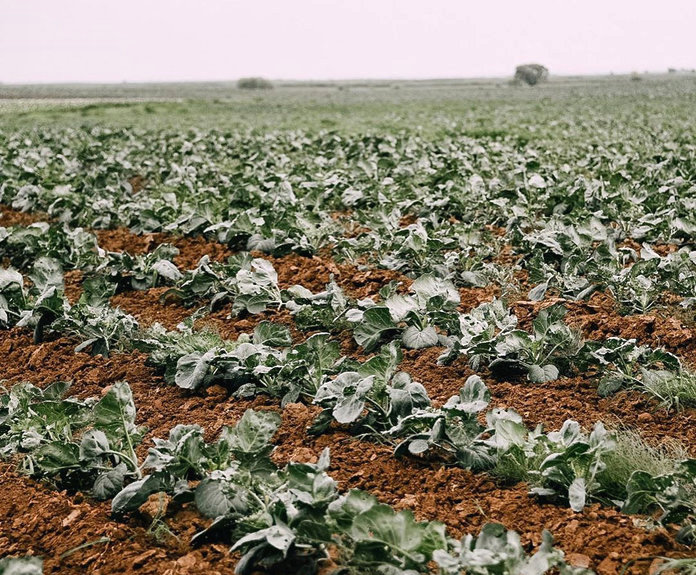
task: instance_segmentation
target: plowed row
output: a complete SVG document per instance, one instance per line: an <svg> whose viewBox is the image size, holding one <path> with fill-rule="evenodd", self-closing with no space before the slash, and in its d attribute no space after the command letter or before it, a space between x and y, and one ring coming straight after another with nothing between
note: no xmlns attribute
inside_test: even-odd
<svg viewBox="0 0 696 575"><path fill-rule="evenodd" d="M436 519L444 522L455 536L476 531L486 522L497 521L521 533L524 542L534 547L543 528L550 529L571 563L592 567L603 575L618 573L625 564L640 557L685 554L667 529L647 530L645 520L594 504L579 514L560 506L539 503L527 495L526 485L501 486L487 475L394 458L390 448L356 439L337 429L316 439L305 432L318 409L295 403L282 410L282 425L276 437L276 461L314 461L325 446L332 449L331 473L344 489L363 488L398 508L412 508L418 519ZM170 533L157 536L149 531L156 506L147 504L123 523L111 519L108 504L96 502L79 493L60 492L15 473L11 464L0 465L0 550L8 554L44 556L46 573L232 574L236 559L220 544L192 548L187 541L206 521L185 506L169 505L165 518ZM199 423L213 439L223 425L233 424L248 407L281 411L276 400L263 397L245 401L229 397L224 389L212 387L201 397L168 385L145 362L145 355L135 352L106 358L74 352L75 342L62 337L36 346L27 330L0 331L0 354L6 386L24 380L42 386L57 380L74 381L71 393L83 397L101 395L114 381L127 380L132 387L140 423L150 430L140 449L145 453L151 437L165 436L175 424ZM696 413L692 410L668 414L645 395L625 391L607 399L599 398L592 377L564 378L537 386L524 381L499 381L482 374L493 395L492 405L514 408L532 425L543 423L547 429L558 429L564 420L572 417L588 428L597 421L639 429L646 439L657 442L673 439L696 446ZM596 339L613 335L637 338L641 344L663 345L693 365L696 354L696 330L667 315L619 317L607 295L597 294L588 303L570 304L566 321L582 329L585 337ZM360 271L334 262L328 257L309 258L294 255L273 260L282 288L298 283L312 290L320 290L332 275L351 296L368 297L393 278L409 281L387 270ZM109 250L136 253L152 250L161 241L173 242L181 251L175 263L183 268L193 267L203 254L219 260L230 254L225 246L194 238L172 238L161 234L137 237L125 230L99 231L100 245ZM406 351L402 368L423 384L434 402L441 403L457 392L471 372L464 359L446 367L435 364L440 349ZM162 299L163 288L140 292L129 292L113 297L112 304L135 316L144 327L156 321L172 329L193 311ZM295 329L288 312L267 312L256 316L228 318L228 308L198 320L229 338L248 332L261 320L268 319L290 325L295 341L307 336ZM462 312L494 297L495 289L462 289ZM534 317L539 305L521 301L511 305L524 327ZM2 225L27 223L35 218L3 209ZM79 295L81 273L69 272L66 289L71 298ZM360 358L360 351L347 333L339 336L344 353ZM628 572L648 573L650 560L636 562Z"/></svg>

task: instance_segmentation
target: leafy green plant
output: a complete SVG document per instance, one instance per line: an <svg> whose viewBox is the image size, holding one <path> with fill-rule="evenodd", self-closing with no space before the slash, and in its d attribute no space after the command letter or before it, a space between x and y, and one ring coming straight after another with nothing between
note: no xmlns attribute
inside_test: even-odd
<svg viewBox="0 0 696 575"><path fill-rule="evenodd" d="M349 309L349 301L341 289L332 279L324 291L314 294L309 290L299 285L295 285L286 290L286 294L291 298L285 302L285 306L292 314L298 329L305 330L316 329L338 331L348 327L345 317Z"/></svg>
<svg viewBox="0 0 696 575"><path fill-rule="evenodd" d="M65 268L91 269L101 261L102 252L100 252L95 235L81 228L72 229L66 225L56 225L45 222L38 222L26 226L0 227L0 254L8 258L12 264L20 269L28 269L40 257L47 257L57 261Z"/></svg>
<svg viewBox="0 0 696 575"><path fill-rule="evenodd" d="M219 336L211 332L194 332L188 327L182 331L168 332L159 326L154 327L136 342L137 347L149 353L148 363L164 370L165 380L185 389L195 390L218 384L226 386L234 391L246 385L256 383L271 372L280 370L285 352L270 345L288 346L291 342L288 330L282 326L269 327L269 322L262 322L254 331L253 337L242 335L234 342L223 341Z"/></svg>
<svg viewBox="0 0 696 575"><path fill-rule="evenodd" d="M346 362L346 358L342 355L338 343L329 339L329 333L315 333L302 343L295 345L288 349L277 370L270 370L260 376L258 381L245 384L238 390L237 395L248 397L263 392L273 397L281 398L281 407L296 401L301 398L310 401L314 398L326 378L339 372ZM286 346L291 343L288 336Z"/></svg>
<svg viewBox="0 0 696 575"><path fill-rule="evenodd" d="M609 278L607 282L609 289L624 313L634 313L645 314L656 306L659 302L659 297L661 293L661 285L652 275L655 265L651 260L646 261L640 261L629 267L621 270Z"/></svg>
<svg viewBox="0 0 696 575"><path fill-rule="evenodd" d="M324 410L313 427L314 432L324 429L332 419L342 424L352 424L354 428L379 433L384 431L415 410L429 406L430 400L424 387L419 383L413 381L406 372L397 372L397 367L401 360L401 353L394 343L381 349L380 354L361 364L356 371L343 371L334 378L327 380L317 389L313 402L322 406Z"/></svg>
<svg viewBox="0 0 696 575"><path fill-rule="evenodd" d="M644 370L641 373L640 383L636 387L659 400L661 405L668 409L682 409L696 406L696 374L689 370L682 370L677 372L669 370Z"/></svg>
<svg viewBox="0 0 696 575"><path fill-rule="evenodd" d="M228 302L233 302L233 312L237 313L246 312L252 314L260 313L270 306L280 306L284 303L278 283L277 273L270 262L261 258L252 258L245 254L229 258L226 264L212 263L207 255L201 259L196 268L174 278L175 286L163 296L180 298L186 305L191 305L203 299L208 299L210 308L215 309Z"/></svg>
<svg viewBox="0 0 696 575"><path fill-rule="evenodd" d="M678 540L691 545L696 539L696 459L686 459L679 463L676 470L662 475L653 475L647 471L637 470L632 473L627 484L627 497L622 506L622 510L627 513L647 513L655 511L660 511L659 520L663 522L680 523L682 526L677 536Z"/></svg>
<svg viewBox="0 0 696 575"><path fill-rule="evenodd" d="M141 441L144 431L135 425L136 412L130 388L125 382L114 383L99 401L80 402L72 399L61 399L68 388L67 384L57 383L42 391L29 384L17 386L8 394L0 397L0 424L2 431L2 454L6 456L15 452L23 452L22 467L26 472L36 476L53 478L63 486L75 489L89 489L97 499L108 499L119 491L127 478L140 478L140 471L134 447Z"/></svg>
<svg viewBox="0 0 696 575"><path fill-rule="evenodd" d="M17 384L0 396L0 454L6 456L19 451L29 451L54 441L67 441L71 439L74 432L88 425L91 417L89 403L72 398L63 398L69 388L69 383L61 382L53 383L43 390L27 382Z"/></svg>
<svg viewBox="0 0 696 575"><path fill-rule="evenodd" d="M104 283L96 281L86 284L84 292L77 304L71 306L64 296L62 271L55 260L40 258L36 262L29 278L31 286L28 290L24 286L24 277L13 269L0 270L0 322L7 327L14 325L33 328L35 343L42 342L48 330L77 337L80 341L75 351L90 349L93 355L101 354L107 356L112 348L123 349L128 347L138 327L137 321L131 316L109 306L103 299L108 299L109 290L103 291Z"/></svg>
<svg viewBox="0 0 696 575"><path fill-rule="evenodd" d="M210 261L210 256L204 255L194 269L185 271L176 283L176 286L171 288L164 294L163 298L179 298L185 305L190 306L204 299L216 299L225 301L228 296L227 292L232 292L225 287L225 277L239 270L239 266L221 264Z"/></svg>
<svg viewBox="0 0 696 575"><path fill-rule="evenodd" d="M533 487L531 493L543 497L562 495L568 499L572 509L579 512L583 509L589 497L599 490L601 486L598 480L598 474L605 469L604 456L615 448L615 442L601 423L597 423L589 436L583 435L577 422L566 421L560 431L550 433L540 440L542 449L547 453L539 467L538 475L539 487Z"/></svg>
<svg viewBox="0 0 696 575"><path fill-rule="evenodd" d="M272 265L266 260L255 258L248 265L244 265L236 274L236 296L234 302L233 309L246 311L253 314L262 311L270 305L283 305L281 291L278 285L278 277Z"/></svg>
<svg viewBox="0 0 696 575"><path fill-rule="evenodd" d="M68 312L54 320L51 329L59 333L76 336L80 341L79 345L74 349L77 352L89 349L92 355L102 355L106 357L114 350L121 351L130 348L133 339L138 330L138 322L130 315L117 308L112 308L108 306L92 306L83 299L70 308Z"/></svg>
<svg viewBox="0 0 696 575"><path fill-rule="evenodd" d="M486 363L494 374L505 375L524 373L531 382L540 383L556 379L562 371L569 371L572 359L583 346L579 333L565 324L563 318L566 312L564 307L557 305L541 310L533 322L531 334L515 327L517 320L498 300L488 304L483 304L469 314L461 316L458 335L449 339L450 348L438 361L446 363L464 353L475 370Z"/></svg>
<svg viewBox="0 0 696 575"><path fill-rule="evenodd" d="M0 270L0 324L4 327L10 327L16 324L20 320L22 312L27 306L27 294L24 288L24 279L21 273L11 268Z"/></svg>
<svg viewBox="0 0 696 575"><path fill-rule="evenodd" d="M442 550L435 551L434 558L444 575L459 575L464 572L476 575L491 575L495 573L518 573L528 575L541 575L556 567L562 575L592 573L587 569L569 567L565 562L563 552L553 547L553 538L547 530L542 533L542 543L538 550L531 556L527 554L517 533L508 531L500 524L490 523L483 527L478 537L467 535L460 541L455 543L453 551L449 553Z"/></svg>
<svg viewBox="0 0 696 575"><path fill-rule="evenodd" d="M425 275L416 279L411 286L409 296L396 293L388 286L382 289L384 304L376 304L370 299L358 303L367 307L363 310L356 308L350 310L346 316L349 321L356 324L354 328L354 340L368 351L375 348L382 339L401 333L401 339L405 348L416 349L431 347L439 343L437 325L445 329L451 324L451 316L460 301L459 293L451 282L429 275Z"/></svg>
<svg viewBox="0 0 696 575"><path fill-rule="evenodd" d="M177 248L168 244L159 244L154 250L146 254L134 256L126 252L113 252L106 254L105 258L96 269L95 273L105 277L111 282L116 284L116 291L122 291L126 289L145 290L163 284L170 284L175 283L184 277L176 266L170 261L180 252Z"/></svg>
<svg viewBox="0 0 696 575"><path fill-rule="evenodd" d="M614 437L605 428L601 422L596 423L590 435L583 433L578 423L567 419L559 431L544 433L540 425L531 432L526 429L519 415L514 412L499 410L494 410L486 415L490 437L486 443L495 448L497 456L495 473L514 481L525 480L531 485L531 493L540 497L560 498L568 501L572 510L581 511L590 498L600 498L605 495L604 488L600 480L602 472L607 468L606 460L616 448Z"/></svg>
<svg viewBox="0 0 696 575"><path fill-rule="evenodd" d="M649 443L635 430L620 427L612 432L616 444L615 448L604 457L605 469L598 475L598 479L607 495L613 501L624 501L627 495L626 487L633 472L640 470L652 476L658 476L667 475L676 471L681 461L688 458L688 453L685 447L678 442L665 440L657 444Z"/></svg>
<svg viewBox="0 0 696 575"><path fill-rule="evenodd" d="M149 449L142 468L151 472L119 491L112 500L112 510L118 514L135 510L147 500L150 495L161 492L173 493L180 499L193 499L200 510L206 515L214 518L224 515L233 508L248 508L244 487L255 476L263 477L273 468L268 457L271 450L269 443L278 426L280 419L276 413L248 410L233 428L224 428L218 441L208 445L203 438L203 429L196 425L177 425L171 431L167 440L154 439L155 447ZM203 480L192 491L188 482L192 479Z"/></svg>
<svg viewBox="0 0 696 575"><path fill-rule="evenodd" d="M401 440L395 450L395 455L405 455L422 456L426 454L433 455L465 468L484 469L491 467L494 463L494 456L483 440L484 426L478 422L477 415L487 408L491 394L478 376L470 376L457 396L453 396L439 409L423 409L416 405L410 414L403 413L398 422L389 430L389 434Z"/></svg>
<svg viewBox="0 0 696 575"><path fill-rule="evenodd" d="M42 341L44 336L44 331L54 320L65 312L68 306L63 295L63 281L62 270L58 262L49 258L41 257L34 264L32 271L28 276L32 284L25 297L21 298L22 309L12 311L20 318L16 325L20 327L29 327L34 329L34 340L37 344ZM16 284L7 287L16 292ZM13 302L20 303L20 297L14 297Z"/></svg>
<svg viewBox="0 0 696 575"><path fill-rule="evenodd" d="M645 346L638 346L635 340L626 340L621 338L614 337L601 341L586 341L575 362L581 370L591 367L598 368L602 376L598 386L599 395L608 396L625 387L634 387L648 390L652 384L657 390L664 381L667 386L671 383L670 379L677 376L682 368L680 360L673 354L659 348L655 349Z"/></svg>

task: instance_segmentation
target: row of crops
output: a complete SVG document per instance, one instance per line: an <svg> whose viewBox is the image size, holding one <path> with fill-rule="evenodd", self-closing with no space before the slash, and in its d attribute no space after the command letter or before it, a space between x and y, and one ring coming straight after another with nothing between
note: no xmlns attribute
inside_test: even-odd
<svg viewBox="0 0 696 575"><path fill-rule="evenodd" d="M359 441L390 445L397 458L463 468L511 483L526 481L530 497L581 512L590 502L651 518L651 524L665 526L685 549L696 541L696 464L687 447L655 466L646 464L653 448L625 430L609 428L599 419L589 430L570 418L555 431L531 425L516 410L492 405L485 379L546 387L563 377L589 376L603 398L628 390L645 394L666 415L696 407L696 373L690 367L689 349L615 336L593 339L566 321L569 307L598 295L611 298L617 317L659 312L690 318L695 295L694 147L686 133L665 130L666 142L634 126L619 138L600 130L577 143L577 133L560 126L553 141L534 142L515 137L469 138L453 130L434 142L408 132L379 136L294 132L245 133L114 130L51 130L4 135L0 140L0 201L14 210L34 213L37 223L0 228L0 326L7 330L32 330L35 343L68 336L78 351L104 356L138 351L171 384L197 396L218 385L234 400L267 395L282 407L300 402L320 408L307 432L315 437L342 428ZM408 574L439 569L441 573L581 573L587 568L568 565L547 531L539 548L530 552L515 533L494 522L460 540L449 537L442 523L416 521L410 511L398 511L361 490L342 491L330 475L328 450L315 462L277 466L270 458L279 418L273 411L250 411L210 443L202 426L172 423L170 436L145 439L129 384L115 383L99 398L77 399L67 383L57 382L43 389L29 383L13 384L0 397L0 454L29 475L110 503L114 516L126 518L156 493L191 505L212 522L193 541L225 540L241 554L239 573L276 566L309 574L319 566L355 573ZM356 271L387 269L394 279L369 294L357 294L333 276L325 285L280 282L276 263L295 255ZM175 264L179 249L165 240L138 254L100 248L99 230L126 227L132 233L203 238L235 252L226 259L203 256L194 267ZM403 353L438 348L431 368L466 362L473 373L447 401L432 401L426 386L402 368ZM112 304L118 294L155 291L163 304L186 307L189 318L174 329L141 320ZM231 339L201 325L222 310L229 322L251 317L256 327ZM66 288L66 273L81 277L77 293ZM519 301L534 310L530 322L517 313ZM485 294L479 305L466 305L463 294ZM674 560L659 569L690 568L689 560ZM144 458L137 453L142 442L152 444Z"/></svg>

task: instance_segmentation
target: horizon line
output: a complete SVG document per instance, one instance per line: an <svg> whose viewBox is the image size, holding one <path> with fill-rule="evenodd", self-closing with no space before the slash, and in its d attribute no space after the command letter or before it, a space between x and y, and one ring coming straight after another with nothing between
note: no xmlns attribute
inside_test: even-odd
<svg viewBox="0 0 696 575"><path fill-rule="evenodd" d="M272 82L305 84L318 83L365 82L426 82L496 80L511 79L515 74L504 75L450 76L399 77L346 77L324 78L288 78L259 75L249 76L242 76L225 79L171 79L94 81L83 80L37 81L8 82L0 80L0 86L24 86L101 85L105 86L130 84L135 85L164 84L219 84L234 83L244 78L257 77L267 79ZM570 73L549 74L549 80L567 78L608 77L637 75L666 75L684 73L696 73L696 68L669 68L665 70L646 70Z"/></svg>

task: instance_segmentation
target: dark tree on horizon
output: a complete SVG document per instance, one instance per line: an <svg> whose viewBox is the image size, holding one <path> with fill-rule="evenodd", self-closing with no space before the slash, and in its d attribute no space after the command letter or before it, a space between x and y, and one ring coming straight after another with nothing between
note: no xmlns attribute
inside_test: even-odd
<svg viewBox="0 0 696 575"><path fill-rule="evenodd" d="M514 80L517 82L523 82L531 86L535 85L548 79L549 71L545 66L538 64L525 64L517 66L515 73Z"/></svg>

